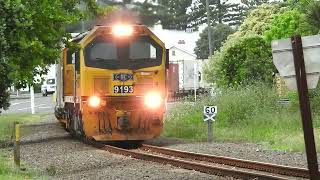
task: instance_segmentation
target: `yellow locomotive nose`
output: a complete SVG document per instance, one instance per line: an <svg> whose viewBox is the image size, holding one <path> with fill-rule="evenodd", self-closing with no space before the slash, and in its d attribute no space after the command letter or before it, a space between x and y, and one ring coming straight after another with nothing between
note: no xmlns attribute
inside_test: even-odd
<svg viewBox="0 0 320 180"><path fill-rule="evenodd" d="M83 136L97 140L105 141L132 140L146 140L159 136L163 126L163 117L165 109L166 89L166 70L168 62L165 46L146 26L129 24L116 24L112 26L98 26L74 39L73 42L78 43L81 48L75 51L66 48L63 50L61 74L63 87L62 91L63 95L56 96L61 98L56 102L63 102L59 109L57 118L66 125L66 129L73 133L82 133Z"/></svg>

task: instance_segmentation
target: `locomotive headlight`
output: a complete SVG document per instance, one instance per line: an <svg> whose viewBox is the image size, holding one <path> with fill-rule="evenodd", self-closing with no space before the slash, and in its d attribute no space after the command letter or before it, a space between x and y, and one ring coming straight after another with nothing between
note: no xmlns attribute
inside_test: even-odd
<svg viewBox="0 0 320 180"><path fill-rule="evenodd" d="M96 96L91 96L90 98L89 96L88 102L89 106L93 107L97 107L100 106L100 102L101 102L100 98Z"/></svg>
<svg viewBox="0 0 320 180"><path fill-rule="evenodd" d="M120 37L127 36L131 36L133 32L133 27L129 25L125 25L119 24L118 25L114 25L112 28L112 32L115 36Z"/></svg>
<svg viewBox="0 0 320 180"><path fill-rule="evenodd" d="M145 101L145 105L150 108L152 109L156 109L156 108L160 107L161 103L162 103L162 99L159 93L153 92L149 92L151 93L147 93L144 100Z"/></svg>

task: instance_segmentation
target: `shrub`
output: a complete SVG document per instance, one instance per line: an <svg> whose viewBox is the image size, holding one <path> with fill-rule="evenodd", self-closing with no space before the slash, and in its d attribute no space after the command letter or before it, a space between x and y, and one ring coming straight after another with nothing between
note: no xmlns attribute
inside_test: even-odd
<svg viewBox="0 0 320 180"><path fill-rule="evenodd" d="M263 80L270 81L272 77L272 72L274 69L273 64L271 67L271 51L270 44L266 44L261 37L266 30L268 30L274 16L289 9L280 4L264 4L251 11L251 12L236 32L228 37L226 41L220 49L221 50L215 52L206 66L204 70L205 78L208 82L215 83L221 86L232 86L241 84L248 81L250 79L254 79L258 78ZM250 42L252 39L255 46ZM266 65L260 64L266 62ZM229 60L230 56L233 61ZM247 63L250 67L246 67ZM231 74L225 74L229 72ZM248 56L252 55L252 57Z"/></svg>
<svg viewBox="0 0 320 180"><path fill-rule="evenodd" d="M270 25L269 28L270 29L263 33L265 38L269 43L273 40L278 39L288 38L294 35L310 35L314 33L314 32L311 27L307 22L306 16L302 13L297 10L293 10L287 11L281 14L276 15Z"/></svg>
<svg viewBox="0 0 320 180"><path fill-rule="evenodd" d="M205 72L206 78L214 82L219 86L226 87L235 87L240 85L247 84L254 80L254 81L259 80L271 83L272 81L272 74L275 69L272 62L270 45L266 43L262 37L258 36L247 36L247 37L240 39L213 57L209 65L211 67L207 67Z"/></svg>

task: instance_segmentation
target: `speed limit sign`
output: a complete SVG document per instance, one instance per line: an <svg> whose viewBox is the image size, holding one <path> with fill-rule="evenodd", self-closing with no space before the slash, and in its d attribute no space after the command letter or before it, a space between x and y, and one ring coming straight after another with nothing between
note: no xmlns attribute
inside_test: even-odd
<svg viewBox="0 0 320 180"><path fill-rule="evenodd" d="M217 113L217 106L204 106L204 112L203 110L204 116L204 121L209 121L207 120L215 121L215 119L214 119Z"/></svg>

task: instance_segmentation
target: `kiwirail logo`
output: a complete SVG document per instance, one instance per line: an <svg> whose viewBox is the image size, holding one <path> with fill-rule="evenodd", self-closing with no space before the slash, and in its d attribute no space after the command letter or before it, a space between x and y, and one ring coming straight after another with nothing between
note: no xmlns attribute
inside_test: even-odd
<svg viewBox="0 0 320 180"><path fill-rule="evenodd" d="M133 75L132 74L124 73L117 73L113 74L113 80L116 80L124 82L129 80L133 80Z"/></svg>

